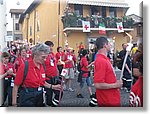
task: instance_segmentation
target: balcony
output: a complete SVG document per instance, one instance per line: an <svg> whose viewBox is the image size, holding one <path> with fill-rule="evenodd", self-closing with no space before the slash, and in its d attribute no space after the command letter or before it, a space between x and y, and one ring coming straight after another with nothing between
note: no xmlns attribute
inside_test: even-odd
<svg viewBox="0 0 150 114"><path fill-rule="evenodd" d="M120 18L116 17L106 17L104 18L100 16L95 15L83 17L82 15L78 16L73 13L69 13L66 15L62 16L62 18L61 18L63 23L64 29L69 28L75 28L82 29L82 23L83 19L85 21L90 21L90 27L94 29L92 30L97 30L99 27L99 23L103 23L105 26L107 30L108 27L108 31L110 29L114 30L113 29L117 28L116 22L121 22L123 23L123 27L126 29L131 29L133 26L134 20L132 18L128 18L125 16L121 18L119 17Z"/></svg>

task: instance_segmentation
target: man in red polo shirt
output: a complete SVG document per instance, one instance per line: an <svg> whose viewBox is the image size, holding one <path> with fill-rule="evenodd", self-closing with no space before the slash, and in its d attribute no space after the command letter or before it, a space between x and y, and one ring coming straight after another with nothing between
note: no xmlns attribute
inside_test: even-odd
<svg viewBox="0 0 150 114"><path fill-rule="evenodd" d="M57 90L59 90L61 86L60 85L56 85L48 84L45 80L45 73L44 69L42 65L46 59L49 53L49 47L44 44L38 44L33 48L32 53L32 55L33 59L28 60L28 71L25 79L24 82L23 81L24 78L24 76L25 64L22 64L19 68L17 73L16 76L14 83L13 94L13 99L12 104L15 105L16 105L18 89L21 84L22 87L20 91L19 106L24 107L36 107L43 106L43 86L47 88L59 89ZM24 83L22 85L22 81Z"/></svg>
<svg viewBox="0 0 150 114"><path fill-rule="evenodd" d="M101 37L96 39L96 44L98 51L94 65L94 72L95 70L94 77L94 83L96 90L96 95L99 107L115 107L120 106L120 93L119 88L123 87L122 86L122 80L117 80L115 74L113 70L113 68L108 58L107 59L107 54L110 50L111 46L106 37Z"/></svg>
<svg viewBox="0 0 150 114"><path fill-rule="evenodd" d="M57 68L57 64L56 61L57 63L55 56L53 52L53 46L54 46L53 42L49 41L46 41L45 43L48 47L49 45L50 51L50 53L47 58L45 62L46 74L46 82L50 84L55 84L53 85L61 84L61 81L59 77L59 72ZM59 102L59 98L60 92L59 90L55 90L51 88L46 88L46 104L50 106L54 106L52 107L58 106ZM54 97L53 99L53 95L54 93ZM63 95L63 93L60 94Z"/></svg>

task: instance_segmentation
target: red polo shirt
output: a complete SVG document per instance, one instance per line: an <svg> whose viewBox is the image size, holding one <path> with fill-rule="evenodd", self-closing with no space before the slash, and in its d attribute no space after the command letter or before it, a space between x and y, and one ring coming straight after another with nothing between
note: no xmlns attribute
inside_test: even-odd
<svg viewBox="0 0 150 114"><path fill-rule="evenodd" d="M57 76L58 72L57 71L56 59L54 55L54 53L50 53L52 54L49 54L45 62L46 70L46 76L49 77L53 77Z"/></svg>
<svg viewBox="0 0 150 114"><path fill-rule="evenodd" d="M15 70L13 64L9 63L6 65L5 65L2 63L0 63L0 73L1 75L5 73L10 69L12 69L14 74L15 73L17 72ZM4 77L6 78L11 78L12 76L11 75L7 75L7 76Z"/></svg>
<svg viewBox="0 0 150 114"><path fill-rule="evenodd" d="M88 77L88 68L85 68L88 66L88 62L86 57L84 57L86 56L82 57L80 62L81 68L81 70L87 72L82 75L84 77Z"/></svg>
<svg viewBox="0 0 150 114"><path fill-rule="evenodd" d="M94 83L109 83L107 84L115 83L116 81L116 77L111 64L108 58L105 56L101 54L97 54L96 59L94 65L95 66L94 69L95 73L94 74ZM101 106L120 106L120 93L119 89L96 89L96 96L98 101L98 105Z"/></svg>
<svg viewBox="0 0 150 114"><path fill-rule="evenodd" d="M24 64L27 59L26 57L25 59L20 56L17 58L16 59L14 63L16 70L17 72L18 70L18 69L21 65L22 64ZM19 63L19 64L16 64L17 60Z"/></svg>
<svg viewBox="0 0 150 114"><path fill-rule="evenodd" d="M36 67L32 59L28 61L28 72L26 78L24 82L25 86L31 88L38 88L40 86L44 86L45 82L45 73L44 69L42 65L40 65L40 69ZM16 77L14 83L15 85L19 85L18 86L22 84L23 76L24 74L25 64L22 64L19 68L17 72Z"/></svg>
<svg viewBox="0 0 150 114"><path fill-rule="evenodd" d="M64 61L70 60L73 60L73 58L72 54L67 52L64 56ZM73 68L73 64L72 61L65 63L65 68Z"/></svg>

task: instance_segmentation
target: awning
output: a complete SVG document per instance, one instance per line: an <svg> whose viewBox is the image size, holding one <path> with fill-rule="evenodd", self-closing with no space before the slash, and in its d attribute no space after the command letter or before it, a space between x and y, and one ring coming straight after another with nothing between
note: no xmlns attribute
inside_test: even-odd
<svg viewBox="0 0 150 114"><path fill-rule="evenodd" d="M101 6L114 7L118 7L129 8L129 5L127 3L123 2L123 0L118 1L120 0L68 0L67 3L70 4L77 4L88 5Z"/></svg>

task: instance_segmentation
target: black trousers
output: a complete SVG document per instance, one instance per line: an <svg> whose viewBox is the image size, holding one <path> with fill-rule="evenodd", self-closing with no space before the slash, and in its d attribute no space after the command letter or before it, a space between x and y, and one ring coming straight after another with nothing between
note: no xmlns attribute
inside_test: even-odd
<svg viewBox="0 0 150 114"><path fill-rule="evenodd" d="M60 91L59 90L55 90L50 88L45 88L46 92L46 104L50 106L54 106L52 107L58 106L59 102ZM57 81L57 78L59 77L53 77L55 78L51 78L51 79L46 81L47 83L55 85L58 84L59 84L61 83ZM63 95L63 92L61 92L61 99Z"/></svg>
<svg viewBox="0 0 150 114"><path fill-rule="evenodd" d="M61 74L63 67L63 65L57 65L57 66L59 73L60 74Z"/></svg>
<svg viewBox="0 0 150 114"><path fill-rule="evenodd" d="M3 101L2 104L3 102L2 106L3 106L7 98L8 95L8 106L11 106L12 104L12 91L11 82L11 78L7 78L9 79L3 79L3 99L2 97Z"/></svg>
<svg viewBox="0 0 150 114"><path fill-rule="evenodd" d="M19 103L17 106L22 107L43 107L44 106L43 101L43 90L38 91L38 89L36 88L23 88L20 90Z"/></svg>
<svg viewBox="0 0 150 114"><path fill-rule="evenodd" d="M124 73L122 80L123 80L123 87L126 87L129 91L131 88L132 81L131 74L125 73Z"/></svg>

